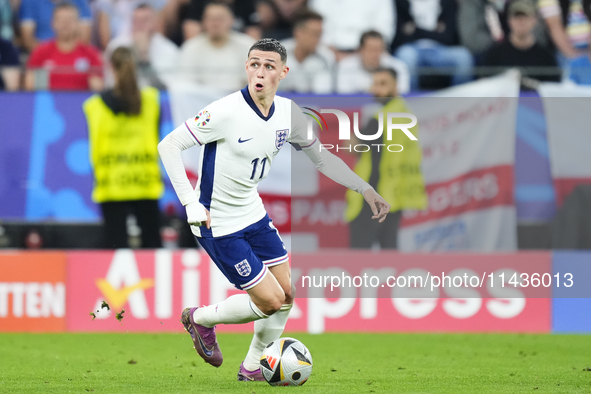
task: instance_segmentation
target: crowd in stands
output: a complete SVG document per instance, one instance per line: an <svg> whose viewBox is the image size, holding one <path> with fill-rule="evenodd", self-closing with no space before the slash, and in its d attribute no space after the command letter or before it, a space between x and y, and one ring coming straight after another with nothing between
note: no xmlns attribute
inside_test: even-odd
<svg viewBox="0 0 591 394"><path fill-rule="evenodd" d="M397 72L399 93L452 85L499 73L511 67L519 67L527 78L542 81L571 81L577 84L591 85L591 0L213 0L0 0L0 90L85 90L100 91L113 86L114 78L107 59L120 46L131 48L136 60L139 85L165 89L177 84L193 84L226 91L238 90L246 84L244 64L249 47L259 38L272 37L283 41L288 53L289 75L280 88L285 91L320 94L356 94L369 92L372 71L382 67L392 68Z"/></svg>

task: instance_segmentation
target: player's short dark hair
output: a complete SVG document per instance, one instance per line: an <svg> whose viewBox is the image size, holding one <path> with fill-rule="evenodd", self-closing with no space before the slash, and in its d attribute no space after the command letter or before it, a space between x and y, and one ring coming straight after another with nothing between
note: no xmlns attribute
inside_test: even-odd
<svg viewBox="0 0 591 394"><path fill-rule="evenodd" d="M297 13L294 19L293 26L294 29L300 27L306 23L311 20L314 20L322 22L323 20L323 16L318 13L312 10L308 9L305 9L300 12Z"/></svg>
<svg viewBox="0 0 591 394"><path fill-rule="evenodd" d="M390 74L396 81L398 76L397 71L390 67L383 67L381 66L372 71L374 72L372 73L386 72Z"/></svg>
<svg viewBox="0 0 591 394"><path fill-rule="evenodd" d="M384 39L381 33L376 30L370 30L365 32L361 35L360 42L360 47L362 47L367 39L370 38L377 38L383 41L384 41Z"/></svg>
<svg viewBox="0 0 591 394"><path fill-rule="evenodd" d="M279 54L283 63L285 63L287 59L287 55L285 47L277 40L273 38L262 38L253 44L249 50L247 55L250 55L250 51L257 50L269 52L275 52Z"/></svg>

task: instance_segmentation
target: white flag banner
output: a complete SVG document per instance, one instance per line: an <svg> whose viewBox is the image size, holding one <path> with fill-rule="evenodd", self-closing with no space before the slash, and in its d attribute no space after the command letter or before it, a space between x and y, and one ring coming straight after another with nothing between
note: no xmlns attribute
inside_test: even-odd
<svg viewBox="0 0 591 394"><path fill-rule="evenodd" d="M546 117L551 173L553 178L558 205L560 205L579 183L591 184L591 156L588 151L591 146L591 114L589 110L591 106L591 87L584 87L571 84L544 83L537 89L542 98Z"/></svg>
<svg viewBox="0 0 591 394"><path fill-rule="evenodd" d="M411 111L417 116L419 128L419 139L423 152L422 167L429 203L425 211L405 211L398 237L399 249L405 252L421 252L462 250L483 252L516 250L517 244L513 173L515 150L515 133L519 88L519 73L511 71L496 77L484 79L438 92L434 95L408 100Z"/></svg>

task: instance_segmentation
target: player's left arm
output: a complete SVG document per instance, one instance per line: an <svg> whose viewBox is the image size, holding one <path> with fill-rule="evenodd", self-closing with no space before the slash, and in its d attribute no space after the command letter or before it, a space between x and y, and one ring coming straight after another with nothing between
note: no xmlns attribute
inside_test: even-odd
<svg viewBox="0 0 591 394"><path fill-rule="evenodd" d="M363 195L365 200L369 205L373 214L372 219L378 219L380 223L384 221L391 207L369 184L362 179L354 172L338 157L334 155L327 150L322 148L320 143L317 139L312 145L303 149L303 150L319 171L334 181L353 190L358 192Z"/></svg>
<svg viewBox="0 0 591 394"><path fill-rule="evenodd" d="M307 135L307 122L298 106L294 104L292 107L292 132L287 141L299 145L320 172L334 181L350 189L358 192L364 196L364 198L371 208L373 214L372 219L378 219L380 223L384 221L391 207L369 184L362 179L353 171L339 158L323 148L317 137L313 135L311 141Z"/></svg>

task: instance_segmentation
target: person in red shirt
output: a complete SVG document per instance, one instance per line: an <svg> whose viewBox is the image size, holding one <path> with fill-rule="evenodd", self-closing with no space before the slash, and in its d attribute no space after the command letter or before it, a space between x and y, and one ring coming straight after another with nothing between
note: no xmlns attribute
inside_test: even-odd
<svg viewBox="0 0 591 394"><path fill-rule="evenodd" d="M32 52L27 65L27 71L25 77L25 86L28 91L45 87L51 90L87 90L98 91L103 88L102 67L102 61L100 51L89 45L79 42L79 14L76 7L68 3L63 3L56 6L52 20L52 27L55 32L55 39L47 41L41 44Z"/></svg>

